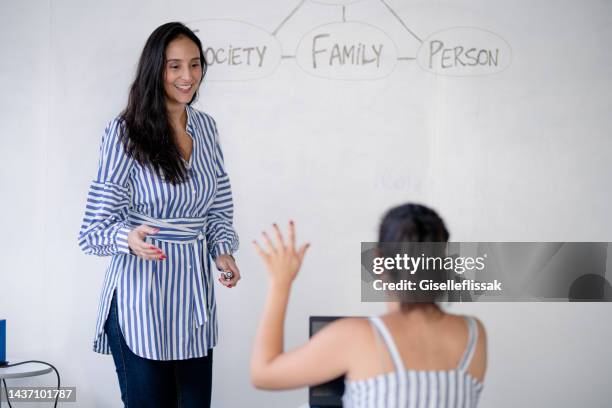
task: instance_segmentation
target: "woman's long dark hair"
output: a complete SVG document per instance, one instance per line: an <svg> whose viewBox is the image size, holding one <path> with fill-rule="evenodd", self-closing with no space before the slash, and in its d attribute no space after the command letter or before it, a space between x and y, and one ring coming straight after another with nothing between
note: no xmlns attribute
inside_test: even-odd
<svg viewBox="0 0 612 408"><path fill-rule="evenodd" d="M144 47L139 61L135 80L131 86L127 106L121 114L124 125L121 140L127 153L144 166L149 166L161 177L175 185L186 180L186 170L181 158L179 150L173 138L173 132L168 119L164 86L164 75L166 60L165 50L171 41L182 35L190 39L198 46L203 73L202 80L207 67L200 40L190 29L180 22L171 22L158 27L149 37ZM198 97L197 89L189 105Z"/></svg>

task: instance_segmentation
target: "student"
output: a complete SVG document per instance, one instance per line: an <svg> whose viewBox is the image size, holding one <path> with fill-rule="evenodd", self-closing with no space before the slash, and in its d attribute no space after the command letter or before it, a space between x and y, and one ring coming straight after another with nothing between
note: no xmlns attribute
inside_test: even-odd
<svg viewBox="0 0 612 408"><path fill-rule="evenodd" d="M343 402L345 407L476 407L482 387L486 365L486 339L483 325L476 318L445 313L426 292L416 296L420 302L400 298L400 305L381 317L340 319L326 326L302 346L287 352L283 348L283 325L292 282L300 269L308 244L296 249L295 226L290 221L288 238L286 242L278 226L274 225L274 240L263 232L264 248L254 241L256 249L268 268L269 290L254 346L251 361L251 379L256 388L277 390L316 385L346 374ZM407 204L391 209L385 216L380 227L379 242L447 242L448 233L442 220L433 210L420 205ZM384 254L385 248L382 244L378 249Z"/></svg>
<svg viewBox="0 0 612 408"><path fill-rule="evenodd" d="M102 290L94 344L94 351L113 355L124 405L128 407L210 407L212 376L212 353L218 334L213 274L210 259L214 258L217 268L228 273L220 283L229 288L234 287L241 276L231 254L238 248L238 239L232 223L233 209L230 185L219 144L215 121L209 115L192 108L206 68L201 42L193 32L181 23L175 22L161 25L150 35L143 49L125 110L107 125L102 142L97 176L90 187L85 214L79 237L79 245L85 253L112 257Z"/></svg>

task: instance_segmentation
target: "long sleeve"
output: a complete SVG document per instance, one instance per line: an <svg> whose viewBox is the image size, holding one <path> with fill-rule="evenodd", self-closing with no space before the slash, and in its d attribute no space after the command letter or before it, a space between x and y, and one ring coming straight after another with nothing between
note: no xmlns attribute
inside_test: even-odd
<svg viewBox="0 0 612 408"><path fill-rule="evenodd" d="M88 194L84 216L78 238L80 248L87 254L105 256L120 253L129 253L127 238L130 229L126 223L127 210L129 206L130 198L128 183L132 159L127 156L119 137L121 122L117 119L113 119L106 128L102 141L97 176L92 182Z"/></svg>
<svg viewBox="0 0 612 408"><path fill-rule="evenodd" d="M231 187L229 177L225 169L224 160L222 152L219 144L217 128L214 120L210 119L214 135L215 145L215 164L217 183L217 188L215 198L208 212L207 229L206 233L209 246L209 251L214 259L221 254L233 254L238 248L239 243L238 237L233 227L233 204Z"/></svg>

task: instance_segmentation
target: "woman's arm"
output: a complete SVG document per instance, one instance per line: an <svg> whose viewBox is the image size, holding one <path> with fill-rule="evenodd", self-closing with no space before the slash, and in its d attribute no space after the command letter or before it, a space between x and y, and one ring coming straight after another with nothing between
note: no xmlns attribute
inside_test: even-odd
<svg viewBox="0 0 612 408"><path fill-rule="evenodd" d="M206 234L209 247L209 251L214 259L223 254L230 255L234 253L238 248L238 237L233 227L233 214L234 208L230 180L225 168L224 159L219 140L216 124L210 116L203 114L203 119L206 125L207 131L212 133L213 137L213 142L216 178L217 180L217 188L214 200L208 211L207 218L208 224Z"/></svg>
<svg viewBox="0 0 612 408"><path fill-rule="evenodd" d="M133 229L126 222L130 200L130 193L128 185L133 159L126 154L123 144L120 139L123 123L116 117L106 128L101 144L97 176L91 183L87 199L85 212L78 239L80 248L87 254L104 256L122 253L135 255L147 260L164 260L166 256L161 249L144 241L147 235L155 234L160 230L146 225L141 225Z"/></svg>
<svg viewBox="0 0 612 408"><path fill-rule="evenodd" d="M100 156L97 177L91 182L84 215L78 238L79 246L85 253L103 256L119 253L129 253L128 236L130 229L125 223L127 209L129 205L129 191L127 186L129 173L132 161L125 153L122 145L119 140L119 135L121 124L118 119L113 119L106 128L100 149Z"/></svg>
<svg viewBox="0 0 612 408"><path fill-rule="evenodd" d="M263 236L268 251L263 250L256 241L254 243L259 254L265 262L270 276L270 285L261 320L253 349L251 360L251 379L256 387L266 389L286 389L322 383L344 374L347 370L355 323L355 319L342 319L327 326L313 337L308 343L289 352L284 352L283 340L284 334L284 321L292 283L299 270L305 253L309 245L304 245L297 251L295 247L295 228L291 221L289 228L289 242L286 244L278 226L274 225L276 238L274 244L264 231Z"/></svg>
<svg viewBox="0 0 612 408"><path fill-rule="evenodd" d="M212 204L208 211L206 235L209 246L209 252L213 258L218 269L224 271L230 271L233 275L231 279L218 279L221 284L229 288L234 287L241 278L240 271L232 255L238 248L238 237L233 226L233 201L230 180L226 170L215 121L209 116L203 113L203 117L207 132L212 133L213 139L213 155L215 159L215 171L217 182L216 193Z"/></svg>

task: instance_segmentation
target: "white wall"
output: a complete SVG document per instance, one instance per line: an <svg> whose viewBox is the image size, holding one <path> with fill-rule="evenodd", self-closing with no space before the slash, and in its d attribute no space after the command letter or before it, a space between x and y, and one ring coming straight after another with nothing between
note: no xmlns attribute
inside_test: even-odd
<svg viewBox="0 0 612 408"><path fill-rule="evenodd" d="M465 77L432 74L410 60L399 61L384 79L352 81L317 78L301 68L295 58L283 58L265 79L205 82L197 107L213 115L218 123L236 200L236 225L243 242L238 258L244 278L235 290L218 289L221 335L215 358L213 407L296 407L307 400L306 390L272 394L253 390L248 379L249 353L265 292L265 273L248 243L264 226L293 217L313 247L293 293L287 324L287 345L293 346L305 341L309 314L366 314L380 312L382 305L359 303L359 242L373 240L382 211L404 201L420 201L434 206L446 219L454 241L611 241L612 218L608 213L612 117L609 38L612 34L612 5L605 1L479 1L437 2L386 0L410 30L423 39L440 30L460 26L489 30L509 44L512 58L504 71ZM2 2L0 6L0 176L1 216L0 317L9 319L8 359L37 358L53 362L60 369L64 384L77 386L78 407L115 407L121 403L112 358L91 352L99 292L108 259L85 257L75 244L88 185L95 172L100 137L107 122L123 108L141 48L154 27L175 20L198 24L209 18L245 21L272 33L300 2L268 1L85 2L79 0ZM476 314L487 324L490 343L490 362L482 407L605 407L612 397L607 381L612 363L610 304L485 304L453 305L452 310ZM300 40L315 27L342 20L342 7L306 1L281 28L276 36L283 55L292 55ZM415 56L419 46L381 1L363 0L346 5L346 19L367 22L388 36L403 56ZM25 384L52 385L55 380L50 376L21 381Z"/></svg>

